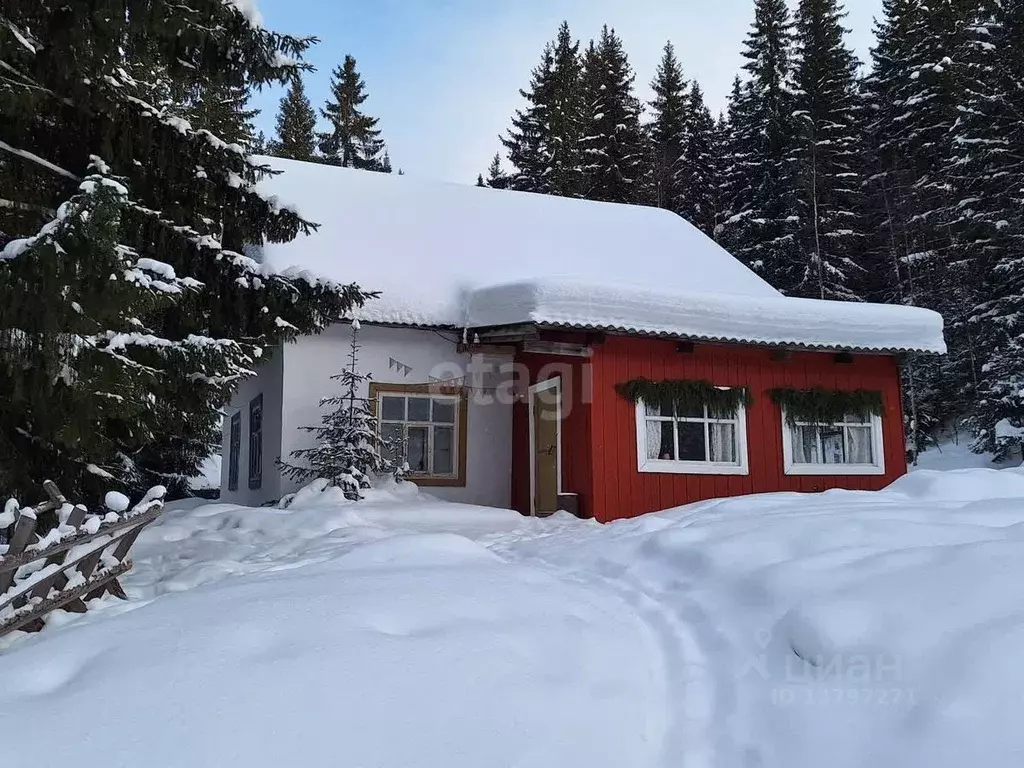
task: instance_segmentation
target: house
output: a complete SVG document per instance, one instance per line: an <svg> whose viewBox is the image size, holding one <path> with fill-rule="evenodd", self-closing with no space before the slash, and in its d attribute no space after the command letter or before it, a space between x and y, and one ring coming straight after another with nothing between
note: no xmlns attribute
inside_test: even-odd
<svg viewBox="0 0 1024 768"><path fill-rule="evenodd" d="M265 182L265 193L322 225L317 232L286 244L269 244L256 254L264 269L359 285L382 294L359 311L360 368L373 377L370 389L385 435L400 438L412 480L443 499L514 508L528 515L564 509L605 522L708 498L771 491L818 491L831 488L879 489L906 472L899 367L907 355L945 352L940 315L918 308L786 298L683 219L662 210L501 191L273 159L281 174ZM352 328L343 321L323 333L280 348L239 390L225 423L222 499L261 504L294 490L274 464L311 439L300 427L319 423L319 399L335 392L330 376L342 370Z"/></svg>

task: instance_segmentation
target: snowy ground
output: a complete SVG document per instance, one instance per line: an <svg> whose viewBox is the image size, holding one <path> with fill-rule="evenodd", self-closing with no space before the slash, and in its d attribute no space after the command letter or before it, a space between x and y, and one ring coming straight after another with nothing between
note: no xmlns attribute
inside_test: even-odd
<svg viewBox="0 0 1024 768"><path fill-rule="evenodd" d="M556 767L846 768L1018 766L1024 746L1024 472L972 469L952 472L917 471L882 493L778 494L710 502L602 527L560 516L541 522L499 510L443 504L406 488L354 505L335 499L301 499L288 511L208 504L172 510L140 540L127 588L133 598L11 642L0 654L0 752L11 765L180 768L197 766Z"/></svg>
<svg viewBox="0 0 1024 768"><path fill-rule="evenodd" d="M939 445L930 448L919 455L917 466L911 467L911 471L922 470L949 470L973 468L1001 469L1010 466L1019 466L1021 462L1019 458L1007 461L1003 466L992 462L992 454L978 454L971 451L970 446L973 439L968 435L958 435L954 438L944 441Z"/></svg>

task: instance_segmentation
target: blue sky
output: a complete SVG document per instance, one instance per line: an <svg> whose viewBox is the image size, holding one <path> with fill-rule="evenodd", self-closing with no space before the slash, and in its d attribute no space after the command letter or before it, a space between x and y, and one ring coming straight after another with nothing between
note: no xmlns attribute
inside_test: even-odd
<svg viewBox="0 0 1024 768"><path fill-rule="evenodd" d="M699 80L713 109L724 107L731 81L741 64L740 47L753 16L752 0L258 0L265 26L276 31L317 36L321 41L306 59L318 69L305 78L310 97L317 109L327 97L330 70L348 53L355 55L371 96L364 107L379 119L395 165L415 176L471 183L499 148L498 136L504 132L545 42L554 37L560 22L567 19L574 35L586 41L598 34L603 23L613 26L623 39L637 74L638 93L645 98L665 40L672 39L687 76ZM880 14L882 0L847 0L850 40L863 60L867 58L873 18ZM281 90L274 88L255 95L254 106L262 109L259 126L271 136Z"/></svg>

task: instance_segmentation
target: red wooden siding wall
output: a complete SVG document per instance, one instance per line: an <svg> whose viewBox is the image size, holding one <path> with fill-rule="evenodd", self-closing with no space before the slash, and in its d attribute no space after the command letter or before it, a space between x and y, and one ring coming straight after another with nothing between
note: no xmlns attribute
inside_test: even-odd
<svg viewBox="0 0 1024 768"><path fill-rule="evenodd" d="M793 353L787 360L773 359L770 349L727 345L697 344L691 353L679 352L675 341L611 336L594 347L591 359L520 354L516 361L529 370L529 384L563 374L562 491L579 493L583 510L604 522L710 498L776 491L819 491L831 488L875 490L884 487L906 472L899 375L896 359L885 355L854 355L852 363L838 363L832 353ZM637 468L635 406L617 395L614 385L639 377L654 379L704 379L721 386L747 386L755 400L747 412L748 476L693 475L640 473ZM874 476L786 476L783 469L781 412L766 392L774 387L810 388L816 386L842 390L866 389L882 391L886 409L882 420L886 474ZM530 513L530 458L528 408L525 381L513 412L513 508Z"/></svg>
<svg viewBox="0 0 1024 768"><path fill-rule="evenodd" d="M898 364L892 356L855 355L851 364L836 363L833 353L794 353L787 360L773 360L769 349L735 346L697 344L692 353L678 352L676 342L666 340L611 337L595 348L591 359L594 395L591 426L594 484L591 509L600 521L633 516L709 498L776 491L817 491L833 488L878 490L906 472ZM704 379L721 386L745 386L755 399L747 414L749 476L690 475L641 473L637 470L635 406L614 393L615 384L641 377L652 379ZM816 386L847 390L864 388L883 392L886 410L882 420L886 475L873 476L787 476L783 470L781 411L766 392L774 387L810 388Z"/></svg>

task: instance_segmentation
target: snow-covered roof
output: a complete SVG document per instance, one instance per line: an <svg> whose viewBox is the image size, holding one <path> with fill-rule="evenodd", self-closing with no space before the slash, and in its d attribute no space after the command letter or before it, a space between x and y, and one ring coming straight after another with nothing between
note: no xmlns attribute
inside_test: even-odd
<svg viewBox="0 0 1024 768"><path fill-rule="evenodd" d="M274 158L259 158L284 173L263 181L263 191L321 226L316 233L285 244L265 244L261 259L270 270L359 285L382 294L359 312L363 321L427 326L482 327L534 323L724 341L834 349L945 352L940 315L918 308L805 300L784 297L700 231L675 214L654 208L603 203L443 183Z"/></svg>

